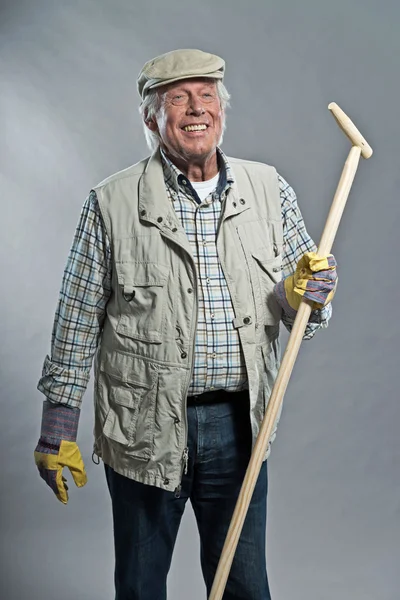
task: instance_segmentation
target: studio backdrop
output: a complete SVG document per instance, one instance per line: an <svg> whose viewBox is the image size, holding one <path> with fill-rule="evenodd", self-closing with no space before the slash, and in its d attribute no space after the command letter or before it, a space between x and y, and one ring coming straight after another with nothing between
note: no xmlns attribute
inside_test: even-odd
<svg viewBox="0 0 400 600"><path fill-rule="evenodd" d="M1 311L0 315L1 487L1 557L0 596L9 600L110 600L113 596L113 547L111 507L102 467L91 462L93 417L92 379L84 398L78 440L88 473L88 484L78 491L68 473L70 502L64 507L39 477L32 456L39 434L43 396L36 389L45 355L49 352L52 323L65 263L83 202L94 184L148 155L138 109L135 79L144 62L174 48L198 48L223 56L227 64L225 84L232 95L223 147L226 154L272 164L294 188L310 235L318 242L349 146L326 107L333 100L351 117L374 149L373 158L361 162L333 249L338 262L339 282L330 326L303 344L285 398L281 422L269 461L267 561L273 600L398 600L400 587L399 366L399 186L400 4L394 0L266 0L230 1L130 0L0 0L0 87ZM169 579L169 598L199 600L206 597L200 569L198 534L189 504L179 534Z"/></svg>

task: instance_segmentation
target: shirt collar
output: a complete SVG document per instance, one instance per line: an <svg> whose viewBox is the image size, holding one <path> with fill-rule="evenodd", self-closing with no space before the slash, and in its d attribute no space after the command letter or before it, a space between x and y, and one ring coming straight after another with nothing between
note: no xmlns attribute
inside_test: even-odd
<svg viewBox="0 0 400 600"><path fill-rule="evenodd" d="M160 148L165 183L173 188L178 193L181 191L187 191L187 187L184 186L183 181L187 179L185 175L178 169L166 155L162 149ZM224 191L234 183L234 179L233 174L226 156L218 146L217 149L217 159L220 171L220 175L217 187L217 194L221 195Z"/></svg>

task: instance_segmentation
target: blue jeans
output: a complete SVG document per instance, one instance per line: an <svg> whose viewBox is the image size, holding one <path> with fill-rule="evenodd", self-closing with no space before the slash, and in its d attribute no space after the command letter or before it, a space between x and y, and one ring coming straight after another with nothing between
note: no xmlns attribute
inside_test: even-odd
<svg viewBox="0 0 400 600"><path fill-rule="evenodd" d="M202 572L209 595L224 542L249 459L251 448L248 396L241 393L234 402L188 407L188 435L189 457L188 473L183 478L180 498L176 498L174 493L136 482L118 474L105 464L107 481L112 501L115 551L115 600L165 600L167 576L178 531L187 500L191 501L200 535ZM267 463L264 461L250 505L225 590L223 600L270 600L265 554L267 475Z"/></svg>

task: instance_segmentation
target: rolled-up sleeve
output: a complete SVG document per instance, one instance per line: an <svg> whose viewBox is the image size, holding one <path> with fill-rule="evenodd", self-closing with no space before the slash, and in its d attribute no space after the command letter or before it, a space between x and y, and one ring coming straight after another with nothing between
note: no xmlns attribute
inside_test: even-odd
<svg viewBox="0 0 400 600"><path fill-rule="evenodd" d="M106 305L111 293L111 254L110 245L101 216L96 194L92 191L84 203L64 272L52 332L50 355L45 356L42 374L37 387L49 401L80 408L83 395L88 385L93 358L97 348L104 321Z"/></svg>
<svg viewBox="0 0 400 600"><path fill-rule="evenodd" d="M295 272L297 264L301 257L307 252L311 251L316 252L317 248L314 242L307 232L303 218L298 204L296 195L293 189L285 180L281 175L278 175L282 212L283 234L284 245L283 254L283 277L287 277ZM332 309L331 302L321 309L312 311L303 336L304 340L312 339L318 329L327 327L332 314ZM283 312L282 321L286 328L291 331L295 319Z"/></svg>

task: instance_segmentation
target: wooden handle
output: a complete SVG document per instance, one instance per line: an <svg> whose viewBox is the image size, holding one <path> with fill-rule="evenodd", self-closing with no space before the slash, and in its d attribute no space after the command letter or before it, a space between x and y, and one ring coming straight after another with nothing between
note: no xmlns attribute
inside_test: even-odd
<svg viewBox="0 0 400 600"><path fill-rule="evenodd" d="M328 108L332 113L342 130L349 138L353 145L360 147L362 156L366 159L370 158L373 153L372 149L350 119L334 101L328 105Z"/></svg>
<svg viewBox="0 0 400 600"><path fill-rule="evenodd" d="M304 298L300 305L285 351L266 411L245 476L232 518L218 566L209 598L209 600L221 600L225 589L226 583L247 512L276 419L296 360L303 336L311 311L311 304ZM358 165L362 149L357 146L353 146L350 151L341 176L324 229L318 251L320 255L330 254L333 243Z"/></svg>

